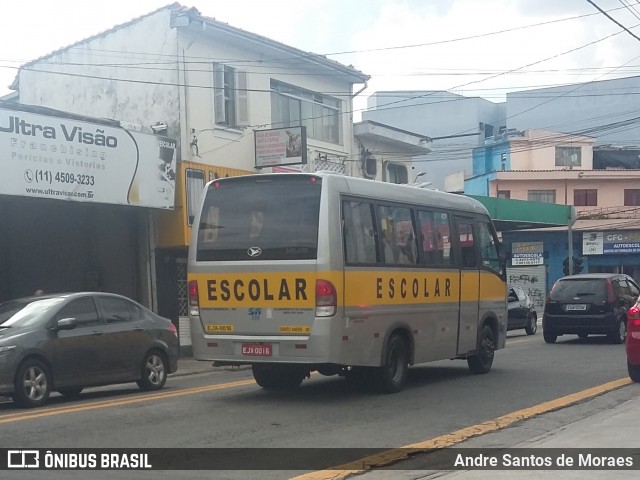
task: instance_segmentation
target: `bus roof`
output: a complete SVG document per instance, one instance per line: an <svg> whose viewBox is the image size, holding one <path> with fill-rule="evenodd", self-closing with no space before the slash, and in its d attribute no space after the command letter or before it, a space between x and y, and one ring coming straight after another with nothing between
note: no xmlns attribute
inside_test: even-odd
<svg viewBox="0 0 640 480"><path fill-rule="evenodd" d="M311 177L322 178L326 182L347 193L371 198L410 203L423 203L427 205L436 205L442 207L489 215L488 209L480 202L467 196L409 185L384 182L356 177L351 177L329 172L302 173L268 173L218 179L212 181L236 181L242 178L245 182L249 178L256 181L265 180L269 178L304 177Z"/></svg>

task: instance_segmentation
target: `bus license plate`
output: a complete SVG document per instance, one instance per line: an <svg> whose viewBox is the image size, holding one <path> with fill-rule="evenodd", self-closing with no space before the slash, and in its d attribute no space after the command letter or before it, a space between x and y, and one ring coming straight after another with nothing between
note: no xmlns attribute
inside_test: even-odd
<svg viewBox="0 0 640 480"><path fill-rule="evenodd" d="M259 356L272 356L272 345L268 344L242 344L242 355Z"/></svg>

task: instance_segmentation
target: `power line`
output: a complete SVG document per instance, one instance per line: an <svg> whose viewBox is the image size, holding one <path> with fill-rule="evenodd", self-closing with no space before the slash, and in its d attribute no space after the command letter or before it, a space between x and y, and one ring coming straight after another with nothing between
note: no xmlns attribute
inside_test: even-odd
<svg viewBox="0 0 640 480"><path fill-rule="evenodd" d="M640 37L637 36L626 27L619 22L611 16L605 11L599 7L596 3L591 0L585 0L593 6L610 20L613 22L625 31L635 38L635 39L640 41Z"/></svg>

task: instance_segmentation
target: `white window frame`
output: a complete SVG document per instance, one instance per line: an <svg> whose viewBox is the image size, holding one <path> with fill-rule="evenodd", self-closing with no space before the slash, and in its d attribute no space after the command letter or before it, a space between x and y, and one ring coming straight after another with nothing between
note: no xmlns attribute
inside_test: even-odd
<svg viewBox="0 0 640 480"><path fill-rule="evenodd" d="M323 94L318 93L272 79L271 81L272 121L274 128L287 127L305 126L308 138L338 145L343 145L343 128L342 124L343 102L336 98ZM275 102L285 98L289 100L289 110L293 102L296 107L294 119L277 118ZM333 128L338 129L335 133L336 139L332 133ZM330 116L325 112L331 112Z"/></svg>
<svg viewBox="0 0 640 480"><path fill-rule="evenodd" d="M243 128L249 125L249 94L247 72L239 70L234 67L221 63L213 62L213 100L214 122L217 125L229 128ZM231 111L231 116L226 113Z"/></svg>
<svg viewBox="0 0 640 480"><path fill-rule="evenodd" d="M185 189L186 203L187 225L192 227L197 210L200 206L200 203L205 184L206 175L204 171L195 169L185 169Z"/></svg>

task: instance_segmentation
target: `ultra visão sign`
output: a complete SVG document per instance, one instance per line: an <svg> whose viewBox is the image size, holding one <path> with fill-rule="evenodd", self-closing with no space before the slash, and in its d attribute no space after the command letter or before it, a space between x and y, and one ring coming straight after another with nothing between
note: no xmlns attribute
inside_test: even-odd
<svg viewBox="0 0 640 480"><path fill-rule="evenodd" d="M101 203L133 205L161 208L173 208L175 196L176 142L169 138L129 131L122 128L66 118L0 108L0 164L3 172L0 178L0 194Z"/></svg>

